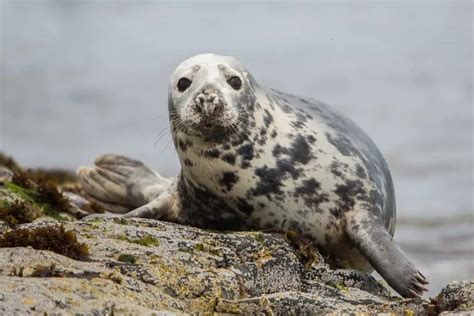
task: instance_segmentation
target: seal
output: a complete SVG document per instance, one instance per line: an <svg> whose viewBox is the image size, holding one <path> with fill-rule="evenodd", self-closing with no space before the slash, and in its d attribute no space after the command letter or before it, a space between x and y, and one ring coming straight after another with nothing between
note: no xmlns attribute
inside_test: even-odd
<svg viewBox="0 0 474 316"><path fill-rule="evenodd" d="M93 168L83 167L77 170L84 190L98 203L117 216L154 218L204 228L223 230L265 229L292 230L311 239L320 251L341 262L348 262L354 268L365 271L377 270L392 288L405 297L419 297L425 291L426 279L405 256L393 239L396 213L394 189L388 166L376 146L358 126L324 103L262 87L235 58L210 54L203 54L191 58L180 64L170 79L168 105L171 134L182 167L178 177L169 179L158 174L139 161L117 155L104 155L97 158Z"/></svg>

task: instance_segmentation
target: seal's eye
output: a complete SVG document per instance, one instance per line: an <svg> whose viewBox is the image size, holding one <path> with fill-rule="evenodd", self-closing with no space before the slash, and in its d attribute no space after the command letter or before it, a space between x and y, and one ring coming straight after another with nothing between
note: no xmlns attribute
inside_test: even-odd
<svg viewBox="0 0 474 316"><path fill-rule="evenodd" d="M185 78L180 78L177 85L178 90L181 92L185 91L191 84L192 83L189 79Z"/></svg>
<svg viewBox="0 0 474 316"><path fill-rule="evenodd" d="M242 83L239 77L235 76L232 77L227 80L227 81L230 86L236 90L239 90L241 88L242 84Z"/></svg>

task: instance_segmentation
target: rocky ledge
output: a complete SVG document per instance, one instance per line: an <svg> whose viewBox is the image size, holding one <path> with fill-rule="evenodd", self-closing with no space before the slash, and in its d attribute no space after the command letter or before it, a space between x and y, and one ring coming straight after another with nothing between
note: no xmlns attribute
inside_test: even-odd
<svg viewBox="0 0 474 316"><path fill-rule="evenodd" d="M310 245L290 232L282 233L258 232L216 232L154 220L140 219L79 220L92 206L82 199L77 188L67 192L66 185L56 186L40 179L37 173L11 172L4 169L0 173L0 315L22 314L91 314L95 315L216 313L229 314L332 314L355 313L438 314L468 314L474 310L474 281L451 282L436 297L429 299L402 299L393 295L389 290L370 275L350 269L331 269L320 254Z"/></svg>

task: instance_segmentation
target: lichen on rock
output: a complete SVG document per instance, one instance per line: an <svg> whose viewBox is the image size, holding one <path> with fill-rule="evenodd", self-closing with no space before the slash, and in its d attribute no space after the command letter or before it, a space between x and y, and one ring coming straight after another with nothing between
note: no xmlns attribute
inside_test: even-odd
<svg viewBox="0 0 474 316"><path fill-rule="evenodd" d="M19 168L5 173L4 180L0 183L0 230L0 314L152 314L262 314L291 315L304 314L389 313L401 314L466 313L473 310L474 281L465 281L450 284L431 300L407 299L392 296L391 292L369 274L349 269L332 269L314 246L292 233L242 231L238 232L217 232L150 219L99 219L77 220L83 216L70 210L88 204L76 193L52 183L53 191L50 195L38 187L39 180L25 174L23 180L13 178L21 172ZM51 210L63 216L51 216ZM68 194L75 196L72 200Z"/></svg>
<svg viewBox="0 0 474 316"><path fill-rule="evenodd" d="M0 296L4 297L0 304L0 314L7 314L15 310L25 313L32 312L55 312L104 313L111 310L118 313L164 311L171 313L222 313L255 314L268 313L281 314L368 313L385 312L402 313L410 311L416 314L431 311L441 312L452 309L472 308L473 281L448 286L441 294L436 302L418 299L405 300L393 296L371 276L358 271L345 269L332 270L316 251L317 258L311 266L304 265L297 250L279 233L260 233L257 239L254 232L213 232L187 226L147 219L129 219L126 224L117 219L99 220L95 219L63 223L64 229L75 233L79 242L89 246L89 255L87 261L78 261L57 252L27 248L0 248ZM145 236L159 242L152 246L123 240L120 236L128 236L133 239ZM16 229L32 229L58 227L54 222L19 225ZM22 268L22 275L9 274L13 267ZM462 302L458 303L459 293L463 293ZM61 305L53 303L60 297ZM29 289L20 292L21 287Z"/></svg>

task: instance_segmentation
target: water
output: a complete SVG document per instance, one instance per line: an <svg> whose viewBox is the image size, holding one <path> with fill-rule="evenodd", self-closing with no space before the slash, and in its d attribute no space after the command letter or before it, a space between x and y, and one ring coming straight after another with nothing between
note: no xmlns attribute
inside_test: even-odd
<svg viewBox="0 0 474 316"><path fill-rule="evenodd" d="M1 75L0 150L12 155L24 166L61 167L76 169L79 165L90 164L96 155L107 152L122 153L142 160L168 176L178 172L178 163L168 134L155 145L158 135L167 125L166 103L168 78L178 63L191 55L206 52L235 55L248 67L260 83L282 90L319 99L334 106L358 123L377 143L391 167L396 189L399 219L396 239L431 281L430 295L449 281L456 279L474 279L473 249L474 245L473 223L472 84L472 2L455 2L402 1L382 3L342 1L313 4L208 4L200 2L185 3L78 1L3 1L1 20Z"/></svg>

